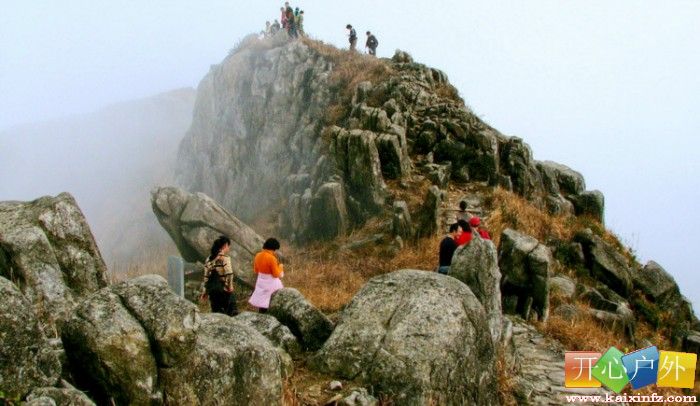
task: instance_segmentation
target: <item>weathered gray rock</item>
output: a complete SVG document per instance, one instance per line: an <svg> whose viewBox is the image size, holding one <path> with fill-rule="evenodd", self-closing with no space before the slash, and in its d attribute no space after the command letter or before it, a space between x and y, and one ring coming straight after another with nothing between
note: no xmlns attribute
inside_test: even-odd
<svg viewBox="0 0 700 406"><path fill-rule="evenodd" d="M283 325L274 317L270 315L250 312L243 312L234 318L240 322L253 328L271 341L274 345L283 350L292 356L298 356L301 352L301 347L297 339L287 326Z"/></svg>
<svg viewBox="0 0 700 406"><path fill-rule="evenodd" d="M152 350L160 367L173 367L187 360L195 345L199 319L198 309L193 303L172 293L166 280L157 275L144 275L119 284L111 288L122 300L123 304L132 316L136 318L146 331L153 346Z"/></svg>
<svg viewBox="0 0 700 406"><path fill-rule="evenodd" d="M91 397L101 404L107 404L112 399L119 404L145 404L162 402L162 394L158 388L158 371L155 357L151 352L150 340L145 330L123 305L122 299L106 287L91 296L78 307L71 318L66 323L62 332L62 338L75 381L79 388L87 390L91 393Z"/></svg>
<svg viewBox="0 0 700 406"><path fill-rule="evenodd" d="M631 273L627 259L612 246L593 233L589 228L575 235L575 241L581 243L583 247L586 260L586 267L591 270L592 276L599 280L624 297L628 297L632 288L632 278Z"/></svg>
<svg viewBox="0 0 700 406"><path fill-rule="evenodd" d="M411 55L407 52L403 51L397 49L394 54L392 58L392 61L398 63L413 63L413 59Z"/></svg>
<svg viewBox="0 0 700 406"><path fill-rule="evenodd" d="M542 189L542 181L541 176L536 166L529 146L524 143L521 138L513 137L503 144L500 163L501 167L512 180L513 190L517 193L525 197L531 197L537 191Z"/></svg>
<svg viewBox="0 0 700 406"><path fill-rule="evenodd" d="M393 204L392 231L395 236L399 236L403 239L409 239L413 237L414 231L408 206L405 201L395 201Z"/></svg>
<svg viewBox="0 0 700 406"><path fill-rule="evenodd" d="M11 399L16 397L23 398L32 388L53 385L59 378L61 371L59 360L51 350L30 304L12 282L0 276L0 391Z"/></svg>
<svg viewBox="0 0 700 406"><path fill-rule="evenodd" d="M549 275L552 262L551 252L545 245L541 244L534 238L520 233L511 229L507 229L502 233L499 257L499 267L503 275L501 286L504 300L504 312L517 312L527 319L530 314L530 308L535 311L541 320L546 320L549 312ZM505 300L509 296L518 298ZM506 306L506 302L512 305ZM513 308L512 303L517 305Z"/></svg>
<svg viewBox="0 0 700 406"><path fill-rule="evenodd" d="M679 301L681 296L677 285L674 279L669 273L665 271L663 267L654 261L649 261L644 267L632 273L633 285L641 290L653 301L661 305Z"/></svg>
<svg viewBox="0 0 700 406"><path fill-rule="evenodd" d="M570 304L566 303L558 306L554 309L553 314L557 316L566 321L579 321L582 317L582 313L577 306Z"/></svg>
<svg viewBox="0 0 700 406"><path fill-rule="evenodd" d="M341 400L340 399L339 405L344 406L375 406L378 404L378 400L374 397L368 393L368 391L364 388L358 388L360 389L355 389L347 396Z"/></svg>
<svg viewBox="0 0 700 406"><path fill-rule="evenodd" d="M250 265L254 256L262 247L263 239L249 227L208 196L202 193L188 193L181 189L174 187L161 187L154 189L151 193L151 199L153 210L161 224L172 238L184 259L189 262L203 262L209 256L212 242L221 235L229 237L232 243L230 253L234 272L238 278L252 286L255 282L255 276L251 269Z"/></svg>
<svg viewBox="0 0 700 406"><path fill-rule="evenodd" d="M694 353L700 355L700 331L690 331L683 340L683 344L682 349L686 352Z"/></svg>
<svg viewBox="0 0 700 406"><path fill-rule="evenodd" d="M555 295L568 299L573 298L576 292L576 286L575 282L571 279L562 275L550 278L549 284L550 286L550 291Z"/></svg>
<svg viewBox="0 0 700 406"><path fill-rule="evenodd" d="M399 179L408 174L410 169L410 159L405 153L405 149L399 136L394 134L381 134L376 140L381 167L382 174L389 179ZM403 141L405 144L405 136Z"/></svg>
<svg viewBox="0 0 700 406"><path fill-rule="evenodd" d="M342 184L335 182L328 182L319 187L318 191L311 201L311 212L314 214L309 221L309 231L306 231L310 238L329 239L339 235L343 235L348 232L350 225L350 221L346 204L346 196Z"/></svg>
<svg viewBox="0 0 700 406"><path fill-rule="evenodd" d="M335 156L336 165L344 175L345 181L351 195L357 199L365 209L371 212L375 212L383 206L387 195L387 191L381 171L381 164L375 140L377 135L369 131L353 130L349 131L336 127L332 132L330 153Z"/></svg>
<svg viewBox="0 0 700 406"><path fill-rule="evenodd" d="M437 186L433 185L428 190L421 208L419 221L418 222L418 227L416 230L417 236L422 237L433 236L438 232L440 224L440 207L444 198L443 194Z"/></svg>
<svg viewBox="0 0 700 406"><path fill-rule="evenodd" d="M50 397L44 396L40 396L42 397L37 397L27 402L25 402L25 405L32 406L57 406L56 402L52 399Z"/></svg>
<svg viewBox="0 0 700 406"><path fill-rule="evenodd" d="M597 290L593 288L587 288L586 291L581 294L580 298L585 301L588 301L591 306L595 309L602 310L610 312L616 312L620 304L621 303L609 299L605 297Z"/></svg>
<svg viewBox="0 0 700 406"><path fill-rule="evenodd" d="M276 291L272 296L268 313L273 316L281 323L289 328L294 335L298 338L305 349L314 350L319 349L331 334L333 330L333 324L323 313L308 302L298 290L291 288L286 288Z"/></svg>
<svg viewBox="0 0 700 406"><path fill-rule="evenodd" d="M550 193L569 195L577 195L585 192L585 182L583 176L578 172L562 164L550 161L537 162L537 166L545 181L545 186L551 182L551 188L547 188Z"/></svg>
<svg viewBox="0 0 700 406"><path fill-rule="evenodd" d="M484 307L492 338L494 343L499 343L503 325L500 287L501 275L498 265L497 251L493 243L489 240L485 240L475 235L469 244L458 248L455 253L450 268L449 275L458 279L468 285Z"/></svg>
<svg viewBox="0 0 700 406"><path fill-rule="evenodd" d="M95 406L95 403L84 393L74 388L42 387L33 390L29 396L27 396L27 401L32 401L37 400L40 398L47 398L52 400L56 406Z"/></svg>
<svg viewBox="0 0 700 406"><path fill-rule="evenodd" d="M49 327L55 326L60 331L62 321L66 319L77 302L82 298L106 285L106 267L97 247L88 225L80 209L72 196L65 192L55 197L43 197L31 202L0 202L0 274L17 284L26 298L30 300L41 322Z"/></svg>
<svg viewBox="0 0 700 406"><path fill-rule="evenodd" d="M164 399L165 404L210 404L214 398L217 403L228 405L281 405L283 368L280 352L263 336L251 327L234 318L225 315L208 313L201 316L200 328L197 335L197 343L185 368L166 368L159 371L163 383Z"/></svg>
<svg viewBox="0 0 700 406"><path fill-rule="evenodd" d="M604 195L599 190L594 190L592 191L585 191L578 195L571 198L575 208L576 215L588 215L602 223L604 223Z"/></svg>
<svg viewBox="0 0 700 406"><path fill-rule="evenodd" d="M313 368L347 379L357 379L373 387L377 393L388 396L399 404L421 405L432 401L438 404L490 404L499 402L495 380L495 352L483 306L465 284L455 279L434 273L414 270L402 270L373 278L363 287L343 311L338 326L320 351L310 361Z"/></svg>

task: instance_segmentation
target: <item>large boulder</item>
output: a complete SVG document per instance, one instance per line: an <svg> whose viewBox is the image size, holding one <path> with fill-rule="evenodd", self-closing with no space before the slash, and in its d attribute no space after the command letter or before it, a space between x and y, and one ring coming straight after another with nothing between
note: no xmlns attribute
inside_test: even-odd
<svg viewBox="0 0 700 406"><path fill-rule="evenodd" d="M550 250L545 245L541 244L533 237L523 234L511 229L507 229L502 233L499 257L499 266L503 276L501 285L504 304L504 311L521 314L526 319L530 317L530 311L534 310L540 320L546 320L549 313L549 275L553 260Z"/></svg>
<svg viewBox="0 0 700 406"><path fill-rule="evenodd" d="M499 343L503 325L500 287L501 275L498 265L497 251L493 243L489 240L485 240L475 235L469 244L459 247L454 254L450 268L449 275L467 284L482 304L486 313L491 334L494 343Z"/></svg>
<svg viewBox="0 0 700 406"><path fill-rule="evenodd" d="M325 345L310 361L315 369L346 379L357 379L373 387L376 392L392 399L398 404L418 405L429 404L494 404L498 402L495 367L495 352L483 306L467 286L456 279L429 272L413 270L402 270L373 278L363 287L343 311L338 325Z"/></svg>
<svg viewBox="0 0 700 406"><path fill-rule="evenodd" d="M346 234L350 226L350 221L346 204L346 197L344 189L341 183L335 182L328 182L320 186L316 194L311 201L311 211L314 215L309 220L309 227L307 234L310 238L323 239L330 239L336 236Z"/></svg>
<svg viewBox="0 0 700 406"><path fill-rule="evenodd" d="M663 305L669 302L676 302L680 301L681 296L677 285L673 277L660 265L653 261L649 261L643 268L639 269L632 273L633 285L640 290L654 302Z"/></svg>
<svg viewBox="0 0 700 406"><path fill-rule="evenodd" d="M254 256L262 247L263 239L249 227L208 196L202 193L190 193L175 187L159 187L151 191L152 208L158 220L172 238L184 259L189 262L203 262L209 256L212 242L221 235L229 237L232 241L230 254L234 271L240 280L252 286L255 282L255 277L250 265Z"/></svg>
<svg viewBox="0 0 700 406"><path fill-rule="evenodd" d="M91 397L101 404L108 404L112 399L118 404L145 404L162 401L162 395L158 388L158 373L156 361L151 351L151 343L144 328L123 305L122 299L108 287L94 294L79 306L63 328L62 337L75 382L80 388L88 391Z"/></svg>
<svg viewBox="0 0 700 406"><path fill-rule="evenodd" d="M59 378L61 367L58 359L51 350L30 304L12 282L0 276L0 390L9 398L23 398L32 388L53 385Z"/></svg>
<svg viewBox="0 0 700 406"><path fill-rule="evenodd" d="M583 246L586 263L586 267L591 271L593 277L599 280L624 297L629 297L632 287L632 274L627 259L613 246L606 242L600 237L594 234L589 228L575 235L574 239Z"/></svg>
<svg viewBox="0 0 700 406"><path fill-rule="evenodd" d="M253 328L233 318L220 314L202 314L196 345L187 364L180 368L160 369L160 375L164 388L164 403L169 404L211 404L215 398L215 404L230 405L281 405L282 393L282 360L279 352L270 342Z"/></svg>
<svg viewBox="0 0 700 406"><path fill-rule="evenodd" d="M550 161L537 162L537 167L542 175L545 188L550 193L566 195L577 195L585 191L585 182L583 176L578 172L562 164Z"/></svg>
<svg viewBox="0 0 700 406"><path fill-rule="evenodd" d="M65 192L55 197L43 197L31 202L0 202L0 274L18 285L25 297L29 299L42 323L50 327L54 326L60 330L63 320L69 317L72 309L79 300L106 285L106 267L85 218L73 197Z"/></svg>
<svg viewBox="0 0 700 406"><path fill-rule="evenodd" d="M514 191L523 196L529 198L542 189L542 179L534 161L530 147L520 138L516 137L512 137L503 143L500 153L500 161L501 169L505 171L511 178Z"/></svg>
<svg viewBox="0 0 700 406"><path fill-rule="evenodd" d="M571 198L574 205L576 215L585 215L590 216L602 223L604 223L604 197L603 193L597 190L585 191L578 195Z"/></svg>
<svg viewBox="0 0 700 406"><path fill-rule="evenodd" d="M191 302L171 293L169 286L166 280L156 275L145 275L125 282L115 286L112 290L122 299L123 304L145 329L153 345L153 351L159 366L172 367L188 359L195 345L199 318L197 307Z"/></svg>
<svg viewBox="0 0 700 406"><path fill-rule="evenodd" d="M441 218L440 213L440 208L444 198L443 192L436 186L432 185L428 190L421 208L416 231L416 235L419 237L423 237L434 236L439 231Z"/></svg>
<svg viewBox="0 0 700 406"><path fill-rule="evenodd" d="M333 331L333 323L319 310L309 303L299 291L293 288L284 288L275 292L272 296L268 310L269 314L278 319L280 323L288 327L291 331L300 341L303 347L308 350L316 350L320 348Z"/></svg>

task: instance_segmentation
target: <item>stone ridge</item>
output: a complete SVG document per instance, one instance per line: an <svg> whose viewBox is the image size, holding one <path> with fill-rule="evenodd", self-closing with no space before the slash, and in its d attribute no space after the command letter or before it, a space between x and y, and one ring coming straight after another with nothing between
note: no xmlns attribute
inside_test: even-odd
<svg viewBox="0 0 700 406"><path fill-rule="evenodd" d="M247 223L262 216L277 217L277 227L282 236L299 242L330 238L344 234L373 217L390 211L394 194L387 180L406 182L429 168L438 171L434 181L443 190L450 181L485 183L514 191L553 213L586 214L603 220L603 195L598 191L586 192L583 176L562 164L535 161L528 145L520 138L505 136L485 123L466 107L442 71L414 62L408 53L398 51L393 60L380 60L391 68L377 83L360 82L349 100L339 100L347 105L347 114L326 126L327 111L342 93L333 78L334 69L347 69L343 62L321 53L313 41L283 41L276 39L246 40L220 64L214 66L199 86L192 126L180 146L177 174L178 181L187 191L204 192Z"/></svg>

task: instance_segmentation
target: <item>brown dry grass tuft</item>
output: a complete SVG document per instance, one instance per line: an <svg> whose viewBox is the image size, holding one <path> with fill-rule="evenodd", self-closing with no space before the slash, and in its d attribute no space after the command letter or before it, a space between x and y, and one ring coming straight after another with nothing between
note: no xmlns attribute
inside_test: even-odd
<svg viewBox="0 0 700 406"><path fill-rule="evenodd" d="M334 65L329 79L330 83L330 88L333 93L333 99L326 111L325 122L328 125L338 124L349 115L350 102L358 84L365 81L370 81L375 85L389 77L393 72L391 66L384 60L374 57L344 50L317 40L306 37L301 39L303 43L323 57L331 61Z"/></svg>
<svg viewBox="0 0 700 406"><path fill-rule="evenodd" d="M505 355L503 349L501 348L498 353L497 362L496 360L497 378L500 404L508 406L517 405L517 401L513 395L514 389L514 379L516 376L516 371L509 369L507 364Z"/></svg>
<svg viewBox="0 0 700 406"><path fill-rule="evenodd" d="M356 252L343 251L337 248L331 250L326 246L319 244L298 252L290 252L288 265L285 265L285 277L283 281L285 286L297 288L310 302L323 311L332 313L339 310L348 303L361 287L370 279L375 276L406 268L428 270L432 270L437 266L438 238L430 238L408 243L398 255L392 256L380 246L372 246ZM357 239L360 234L354 234Z"/></svg>
<svg viewBox="0 0 700 406"><path fill-rule="evenodd" d="M560 342L567 351L598 351L605 352L609 347L614 346L625 352L634 350L630 342L619 332L603 326L591 316L586 313L586 305L580 303L576 304L582 309L580 320L572 321L567 321L556 315L551 315L546 322L540 323L536 323L536 327L544 334Z"/></svg>

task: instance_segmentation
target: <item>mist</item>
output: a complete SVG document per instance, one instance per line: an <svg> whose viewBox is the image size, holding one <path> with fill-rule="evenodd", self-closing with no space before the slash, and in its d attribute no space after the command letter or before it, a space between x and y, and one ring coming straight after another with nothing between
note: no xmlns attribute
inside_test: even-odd
<svg viewBox="0 0 700 406"><path fill-rule="evenodd" d="M345 48L345 24L352 23L360 34L369 29L379 38L378 56L389 57L398 48L407 50L419 61L444 70L473 110L502 133L523 137L532 147L536 158L558 161L583 173L589 189L600 189L606 196L606 225L631 245L640 261L657 260L676 278L683 293L700 306L699 276L691 254L700 241L700 219L695 203L700 197L700 161L694 156L700 145L700 75L700 53L696 52L700 31L700 3L693 1L654 2L650 1L488 1L435 1L410 4L398 1L331 2L316 0L295 3L305 10L306 31L314 37ZM112 235L105 217L118 229L128 222L117 209L99 208L128 196L129 208L142 203L146 185L168 180L164 163L189 125L190 116L156 121L150 113L137 119L108 117L99 125L93 123L107 105L149 97L183 87L192 87L247 34L262 30L265 21L278 18L279 2L241 1L168 1L138 2L76 1L69 4L26 2L6 4L0 21L0 200L29 199L66 190L75 194L104 250L105 235Z"/></svg>

